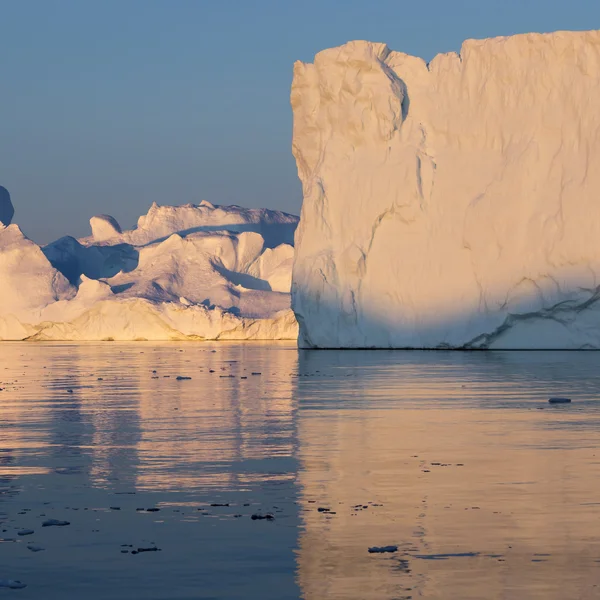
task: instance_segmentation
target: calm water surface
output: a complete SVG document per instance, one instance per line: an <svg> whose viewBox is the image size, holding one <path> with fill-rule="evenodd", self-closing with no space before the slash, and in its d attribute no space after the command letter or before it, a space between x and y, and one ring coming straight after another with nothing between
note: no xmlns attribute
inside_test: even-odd
<svg viewBox="0 0 600 600"><path fill-rule="evenodd" d="M600 595L600 353L527 352L465 353L361 351L299 351L286 344L3 344L0 352L0 582L17 579L28 585L22 589L0 588L0 598L45 599L342 599L346 600L471 599L593 599ZM558 394L573 398L572 405L549 406L547 398ZM399 546L396 553L369 554L369 546ZM68 520L69 526L41 527L46 519ZM271 513L275 520L250 518Z"/></svg>

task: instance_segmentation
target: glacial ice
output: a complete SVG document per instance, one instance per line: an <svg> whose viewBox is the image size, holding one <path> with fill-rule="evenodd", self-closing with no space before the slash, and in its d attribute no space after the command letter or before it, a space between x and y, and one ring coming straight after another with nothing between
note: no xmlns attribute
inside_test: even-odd
<svg viewBox="0 0 600 600"><path fill-rule="evenodd" d="M292 305L300 325L300 347L460 348L600 348L600 110L600 31L523 35L465 42L460 52L437 55L431 62L390 50L383 44L358 41L318 53L313 64L295 63L291 99L294 115L293 148L304 193L293 274Z"/></svg>
<svg viewBox="0 0 600 600"><path fill-rule="evenodd" d="M90 221L92 236L78 240L69 235L41 248L23 234L17 225L0 226L0 280L4 287L0 299L0 340L155 340L216 339L242 340L297 339L297 324L290 307L291 268L293 259L293 235L299 218L277 211L218 206L203 201L200 205L160 206L154 204L133 230L123 231L115 219L107 215L94 216Z"/></svg>
<svg viewBox="0 0 600 600"><path fill-rule="evenodd" d="M90 219L90 224L92 231L92 236L96 242L100 242L108 240L122 234L121 227L115 218L109 215L103 215L105 214L95 216Z"/></svg>

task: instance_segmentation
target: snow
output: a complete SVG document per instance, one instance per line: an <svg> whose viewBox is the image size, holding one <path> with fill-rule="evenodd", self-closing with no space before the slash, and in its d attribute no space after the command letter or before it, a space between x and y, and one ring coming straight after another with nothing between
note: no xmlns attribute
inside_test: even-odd
<svg viewBox="0 0 600 600"><path fill-rule="evenodd" d="M390 50L383 44L358 41L319 53L312 64L296 63L291 98L294 114L293 148L304 193L293 274L292 304L300 325L300 347L529 348L599 348L600 202L600 31L525 35L465 42L460 52L439 55L430 62Z"/></svg>
<svg viewBox="0 0 600 600"><path fill-rule="evenodd" d="M293 234L299 218L276 211L219 206L203 202L199 205L171 206L152 205L147 215L140 217L137 229L123 231L116 220L108 215L95 216L90 221L93 236L79 240L68 236L41 248L23 235L18 226L0 227L0 279L8 292L0 295L0 339L60 340L144 340L224 339L237 340L297 339L297 324L290 308L291 271L293 259Z"/></svg>

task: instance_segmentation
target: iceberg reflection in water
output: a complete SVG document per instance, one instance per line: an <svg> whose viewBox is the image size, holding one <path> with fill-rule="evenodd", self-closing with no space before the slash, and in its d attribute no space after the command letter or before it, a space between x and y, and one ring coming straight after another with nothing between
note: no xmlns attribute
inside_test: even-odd
<svg viewBox="0 0 600 600"><path fill-rule="evenodd" d="M539 598L592 597L600 584L600 542L597 537L600 421L600 354L567 352L463 353L376 351L300 351L286 344L103 344L0 344L0 522L0 580L21 580L28 587L7 593L24 598L266 599ZM548 405L548 397L566 395L574 400L569 405ZM41 527L50 519L70 522L66 527Z"/></svg>

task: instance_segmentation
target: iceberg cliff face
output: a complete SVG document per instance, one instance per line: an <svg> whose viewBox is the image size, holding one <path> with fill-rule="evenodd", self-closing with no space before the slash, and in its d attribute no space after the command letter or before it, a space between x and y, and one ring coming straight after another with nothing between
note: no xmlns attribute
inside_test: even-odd
<svg viewBox="0 0 600 600"><path fill-rule="evenodd" d="M294 114L293 148L305 196L297 234L291 303L300 324L300 347L527 348L600 348L600 31L535 34L465 42L460 53L440 54L431 62L389 50L384 44L354 42L319 53L312 64L296 63L291 98Z"/></svg>

